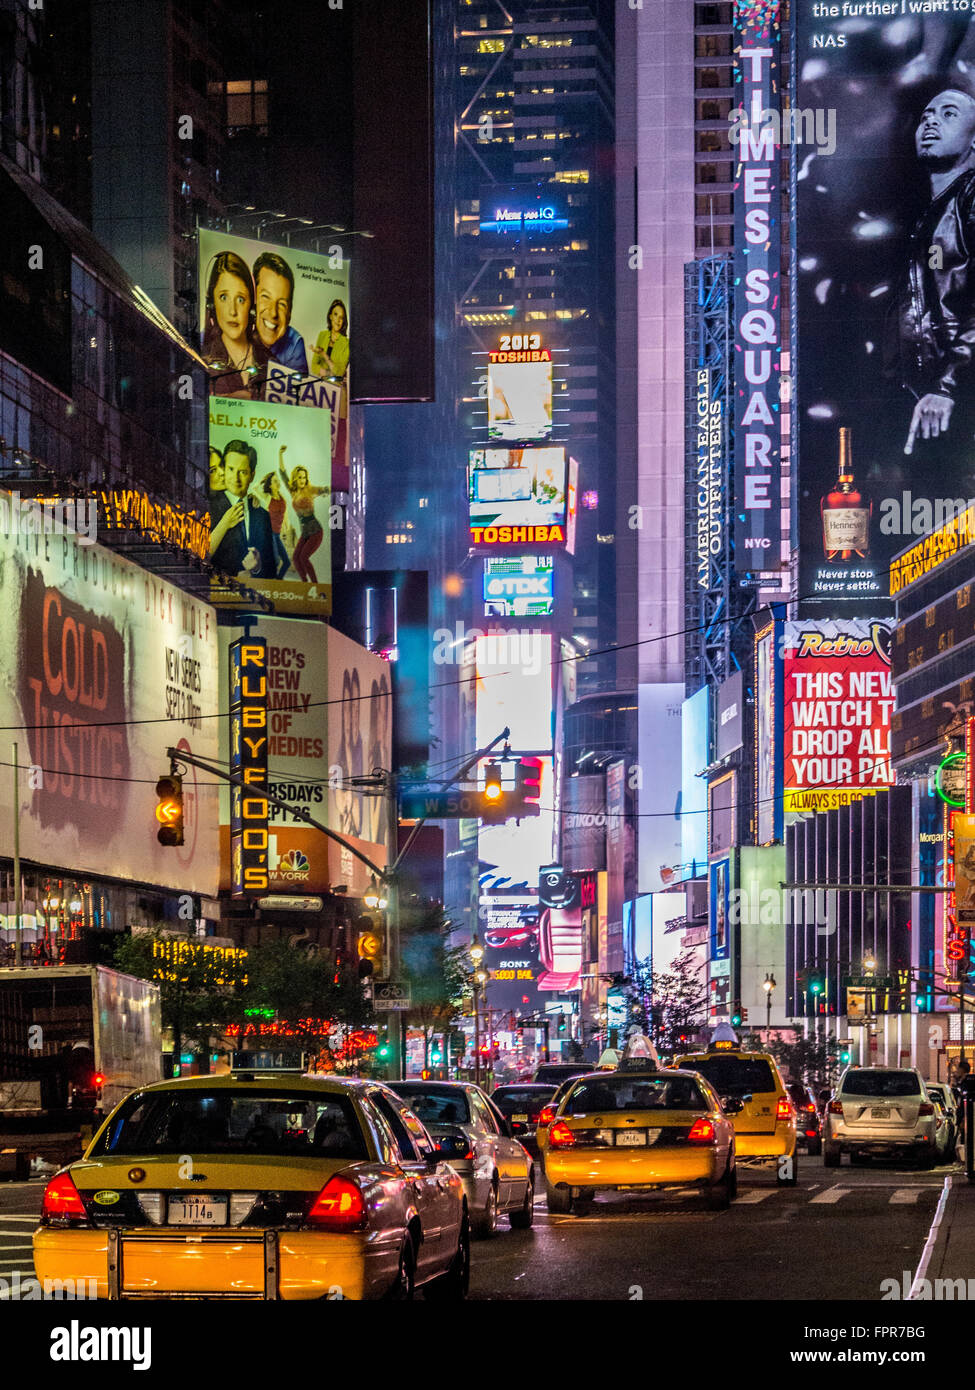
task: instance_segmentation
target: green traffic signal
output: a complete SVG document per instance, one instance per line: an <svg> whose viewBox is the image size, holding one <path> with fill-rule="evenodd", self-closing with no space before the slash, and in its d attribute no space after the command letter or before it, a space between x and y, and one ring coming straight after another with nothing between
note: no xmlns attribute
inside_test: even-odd
<svg viewBox="0 0 975 1390"><path fill-rule="evenodd" d="M381 1059L385 1059L389 1057L391 1050L389 1045L384 1043L377 1048L377 1056Z"/></svg>
<svg viewBox="0 0 975 1390"><path fill-rule="evenodd" d="M731 1016L731 1023L733 1027L739 1027L742 1022L742 1016L740 1012L734 1012Z"/></svg>

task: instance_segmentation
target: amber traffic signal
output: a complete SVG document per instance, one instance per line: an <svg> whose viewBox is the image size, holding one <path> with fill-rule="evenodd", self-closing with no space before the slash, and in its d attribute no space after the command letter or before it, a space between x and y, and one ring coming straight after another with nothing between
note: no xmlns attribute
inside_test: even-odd
<svg viewBox="0 0 975 1390"><path fill-rule="evenodd" d="M178 846L184 844L184 819L182 781L180 776L173 774L160 778L156 785L156 793L158 800L155 815L159 825L157 836L159 843L168 846Z"/></svg>

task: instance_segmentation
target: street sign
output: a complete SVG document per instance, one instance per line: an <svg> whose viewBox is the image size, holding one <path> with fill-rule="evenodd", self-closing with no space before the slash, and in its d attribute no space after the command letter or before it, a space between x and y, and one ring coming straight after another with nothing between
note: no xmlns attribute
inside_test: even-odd
<svg viewBox="0 0 975 1390"><path fill-rule="evenodd" d="M400 799L400 818L405 819L451 819L456 818L477 819L482 813L482 800L479 790L459 791L404 792Z"/></svg>
<svg viewBox="0 0 975 1390"><path fill-rule="evenodd" d="M376 1010L408 1010L411 1006L411 996L409 984L403 982L384 980L375 980L374 985L374 1006Z"/></svg>
<svg viewBox="0 0 975 1390"><path fill-rule="evenodd" d="M299 896L276 895L257 899L257 907L263 911L320 912L323 908L322 898L313 896L307 897Z"/></svg>

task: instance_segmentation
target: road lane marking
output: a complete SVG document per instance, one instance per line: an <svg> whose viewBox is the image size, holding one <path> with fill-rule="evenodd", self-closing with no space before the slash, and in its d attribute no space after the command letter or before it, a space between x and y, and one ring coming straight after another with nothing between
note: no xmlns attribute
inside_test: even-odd
<svg viewBox="0 0 975 1390"><path fill-rule="evenodd" d="M734 1205L738 1206L749 1204L756 1204L761 1202L773 1195L774 1189L751 1189L739 1195L736 1199Z"/></svg>
<svg viewBox="0 0 975 1390"><path fill-rule="evenodd" d="M931 1258L952 1183L952 1177L949 1173L945 1178L942 1192L914 1278L907 1300L914 1300L919 1296L918 1291L925 1276L927 1268ZM928 1292L930 1297L930 1288Z"/></svg>
<svg viewBox="0 0 975 1390"><path fill-rule="evenodd" d="M818 1193L810 1199L810 1204L816 1203L829 1204L833 1204L838 1202L852 1190L838 1186L834 1186Z"/></svg>
<svg viewBox="0 0 975 1390"><path fill-rule="evenodd" d="M913 1204L917 1202L921 1192L921 1187L915 1188L899 1188L894 1190L889 1199L889 1204Z"/></svg>

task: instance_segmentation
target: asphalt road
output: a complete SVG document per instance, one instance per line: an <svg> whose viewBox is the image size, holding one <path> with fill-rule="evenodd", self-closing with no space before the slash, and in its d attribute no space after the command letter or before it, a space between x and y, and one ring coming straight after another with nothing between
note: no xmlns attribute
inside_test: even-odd
<svg viewBox="0 0 975 1390"><path fill-rule="evenodd" d="M700 1197L611 1195L567 1216L551 1216L539 1196L533 1230L512 1232L503 1218L496 1238L472 1246L472 1300L632 1301L637 1300L879 1300L882 1279L914 1276L947 1172L960 1170L945 1166L923 1173L911 1166L875 1165L824 1170L821 1160L802 1156L798 1187L777 1189L773 1175L761 1170L741 1170L738 1199L726 1213L703 1211ZM33 1278L30 1238L43 1191L42 1181L23 1184L0 1184L0 1277L9 1287L14 1269L24 1281Z"/></svg>

